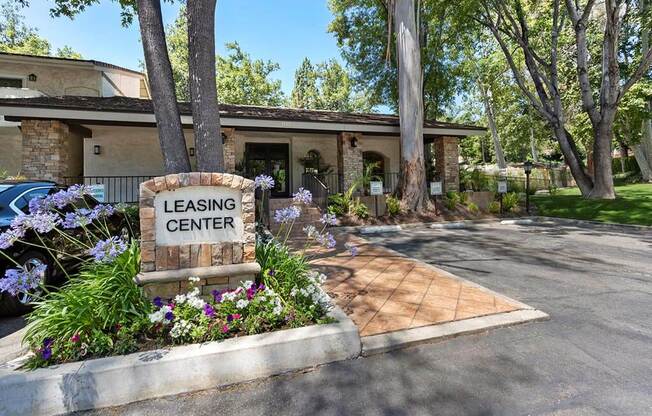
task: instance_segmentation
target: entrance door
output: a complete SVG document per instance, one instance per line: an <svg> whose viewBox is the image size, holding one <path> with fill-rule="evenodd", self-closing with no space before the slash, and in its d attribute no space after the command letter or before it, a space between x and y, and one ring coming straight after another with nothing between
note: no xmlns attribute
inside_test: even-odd
<svg viewBox="0 0 652 416"><path fill-rule="evenodd" d="M271 191L271 197L289 197L289 144L265 143L246 143L245 147L246 167L246 176L252 179L261 174L266 174L272 177L275 182L275 186Z"/></svg>

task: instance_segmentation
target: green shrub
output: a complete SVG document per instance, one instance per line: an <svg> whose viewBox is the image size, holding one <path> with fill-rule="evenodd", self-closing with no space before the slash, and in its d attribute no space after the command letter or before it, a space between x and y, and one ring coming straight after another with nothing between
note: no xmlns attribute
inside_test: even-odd
<svg viewBox="0 0 652 416"><path fill-rule="evenodd" d="M448 210L454 210L460 201L459 193L453 191L449 191L446 193L446 197L444 201L446 206Z"/></svg>
<svg viewBox="0 0 652 416"><path fill-rule="evenodd" d="M367 219L369 216L369 210L367 206L358 199L357 199L352 208L351 213L357 217L361 219Z"/></svg>
<svg viewBox="0 0 652 416"><path fill-rule="evenodd" d="M489 205L489 207L488 208L490 213L495 214L499 214L500 212L500 203L497 201L492 201Z"/></svg>
<svg viewBox="0 0 652 416"><path fill-rule="evenodd" d="M118 334L120 328L125 327L125 331L144 318L151 310L151 304L134 280L139 268L140 258L139 243L133 239L130 246L111 263L88 263L84 265L79 275L73 278L58 291L49 293L42 299L34 302L34 311L27 316L28 327L24 340L33 349L41 348L42 344L48 340L52 342L53 348L61 349L63 345L67 345L73 336L83 336L90 349L88 353L94 356L108 355L119 346L124 349L125 342L116 344L114 339ZM41 358L36 354L36 367Z"/></svg>
<svg viewBox="0 0 652 416"><path fill-rule="evenodd" d="M518 206L519 202L519 195L515 192L509 192L503 196L503 210L509 212L515 211Z"/></svg>
<svg viewBox="0 0 652 416"><path fill-rule="evenodd" d="M480 212L479 208L476 203L470 202L467 207L470 213L476 215Z"/></svg>
<svg viewBox="0 0 652 416"><path fill-rule="evenodd" d="M387 211L390 216L395 216L400 214L401 210L400 204L400 200L397 198L393 196L389 195L388 197L387 195L386 203Z"/></svg>
<svg viewBox="0 0 652 416"><path fill-rule="evenodd" d="M625 172L633 172L640 173L640 168L634 156L628 156L625 160ZM612 158L612 171L615 173L622 173L621 158Z"/></svg>
<svg viewBox="0 0 652 416"><path fill-rule="evenodd" d="M347 214L350 208L350 201L345 198L344 194L339 193L328 196L328 201L328 209L327 207L328 212L337 216L341 216Z"/></svg>
<svg viewBox="0 0 652 416"><path fill-rule="evenodd" d="M469 202L469 193L465 192L460 192L459 194L458 192L459 203L463 205L467 205Z"/></svg>

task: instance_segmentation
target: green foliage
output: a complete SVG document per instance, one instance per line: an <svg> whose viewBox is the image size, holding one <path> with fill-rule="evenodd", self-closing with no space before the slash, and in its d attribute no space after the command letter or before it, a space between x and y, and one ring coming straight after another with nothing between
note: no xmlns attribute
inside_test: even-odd
<svg viewBox="0 0 652 416"><path fill-rule="evenodd" d="M216 56L216 78L218 94L221 103L272 106L279 106L285 103L280 81L270 79L271 74L280 68L277 62L258 60L253 60L250 55L243 51L237 42L226 43L227 56ZM166 28L166 38L178 99L182 101L189 101L190 97L189 88L188 43L186 7L182 6L174 22Z"/></svg>
<svg viewBox="0 0 652 416"><path fill-rule="evenodd" d="M61 290L49 293L41 300L34 302L34 311L27 316L28 328L24 340L31 347L38 348L45 339L52 339L55 345L65 344L76 334L86 336L90 344L94 345L96 354L102 355L111 353L113 346L109 341L97 343L96 338L111 338L117 326L128 326L144 317L150 311L151 305L133 279L139 270L140 254L138 241L133 240L127 250L110 263L89 263L84 266L78 277L73 277Z"/></svg>
<svg viewBox="0 0 652 416"><path fill-rule="evenodd" d="M519 201L520 199L518 193L514 192L510 192L503 195L503 209L505 212L509 212L516 211L518 207Z"/></svg>
<svg viewBox="0 0 652 416"><path fill-rule="evenodd" d="M361 219L367 219L369 216L369 210L367 206L363 203L358 199L360 198L356 199L352 208L351 211L355 216Z"/></svg>
<svg viewBox="0 0 652 416"><path fill-rule="evenodd" d="M309 59L305 58L301 65L295 72L295 79L290 102L290 106L296 108L351 112L369 112L372 107L364 94L354 91L351 79L348 73L336 60L332 59L314 66Z"/></svg>
<svg viewBox="0 0 652 416"><path fill-rule="evenodd" d="M497 201L492 201L489 205L489 207L488 208L490 213L495 214L499 214L500 212L500 203Z"/></svg>
<svg viewBox="0 0 652 416"><path fill-rule="evenodd" d="M464 205L468 205L469 201L469 194L466 192L461 192L459 193L458 194L458 199L460 204Z"/></svg>
<svg viewBox="0 0 652 416"><path fill-rule="evenodd" d="M395 216L400 214L401 212L400 200L392 195L388 195L390 196L387 196L386 201L387 211L390 216Z"/></svg>
<svg viewBox="0 0 652 416"><path fill-rule="evenodd" d="M625 160L624 166L624 170L622 173L629 172L633 172L638 173L640 172L640 168L634 156L628 156ZM622 170L621 157L612 159L612 171L615 173L621 173Z"/></svg>
<svg viewBox="0 0 652 416"><path fill-rule="evenodd" d="M52 56L52 48L50 42L38 34L38 29L28 26L25 22L25 18L21 11L20 7L15 1L7 1L0 6L0 52L45 56ZM82 59L82 55L74 51L69 46L65 46L57 50L56 56L66 58Z"/></svg>
<svg viewBox="0 0 652 416"><path fill-rule="evenodd" d="M452 191L448 191L446 194L446 198L444 200L445 205L448 210L455 210L458 203L460 203L460 194L457 192Z"/></svg>
<svg viewBox="0 0 652 416"><path fill-rule="evenodd" d="M480 211L480 210L476 203L470 202L467 206L468 209L471 214L477 215Z"/></svg>
<svg viewBox="0 0 652 416"><path fill-rule="evenodd" d="M358 182L356 182L344 193L340 193L334 194L329 196L328 201L328 212L337 216L347 215L347 214L351 213L356 204L353 198L353 194L354 194L358 186Z"/></svg>

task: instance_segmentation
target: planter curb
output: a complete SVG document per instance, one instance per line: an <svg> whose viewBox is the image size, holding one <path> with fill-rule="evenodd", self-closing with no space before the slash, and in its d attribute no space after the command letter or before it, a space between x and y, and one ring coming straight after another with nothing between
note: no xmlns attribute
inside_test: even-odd
<svg viewBox="0 0 652 416"><path fill-rule="evenodd" d="M220 387L357 357L361 354L361 342L357 327L336 305L329 314L339 322L229 339L219 342L181 346L59 365L33 371L14 371L9 367L0 368L0 415L53 415L82 410L120 405L142 400Z"/></svg>

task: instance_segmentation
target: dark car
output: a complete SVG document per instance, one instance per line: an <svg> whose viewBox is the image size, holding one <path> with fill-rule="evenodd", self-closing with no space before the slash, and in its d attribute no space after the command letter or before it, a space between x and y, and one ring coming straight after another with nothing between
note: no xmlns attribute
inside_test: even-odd
<svg viewBox="0 0 652 416"><path fill-rule="evenodd" d="M64 280L65 275L59 266L63 267L69 272L75 272L78 268L79 262L71 259L59 258L57 262L47 250L28 244L17 242L9 248L1 251L5 255L0 255L0 278L4 276L6 269L16 267L16 263L28 270L39 266L46 265L45 284L49 287L59 286ZM58 192L64 188L53 182L41 181L0 181L0 232L7 230L16 216L29 213L29 202L34 198L42 198ZM18 299L6 293L0 293L0 316L22 314L30 309ZM113 229L120 230L124 229L124 216L118 214L113 216L108 225ZM89 196L85 196L80 202L85 207L94 208L99 202ZM36 235L32 233L25 236L25 240L40 245ZM86 256L86 253L76 253L77 258ZM12 260L8 259L8 255Z"/></svg>

